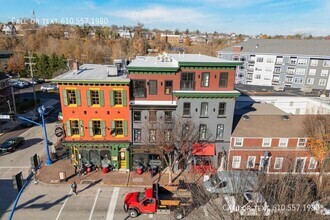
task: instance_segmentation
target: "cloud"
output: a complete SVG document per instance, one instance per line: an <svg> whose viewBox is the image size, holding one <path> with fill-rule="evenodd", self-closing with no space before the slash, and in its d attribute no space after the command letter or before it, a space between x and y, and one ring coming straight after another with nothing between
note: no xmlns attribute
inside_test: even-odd
<svg viewBox="0 0 330 220"><path fill-rule="evenodd" d="M122 10L109 14L109 15L125 19L136 22L141 22L145 24L160 23L182 23L180 24L207 22L208 15L205 14L196 9L184 8L172 8L156 5L158 6L150 6L143 9L130 9L132 10L126 9Z"/></svg>

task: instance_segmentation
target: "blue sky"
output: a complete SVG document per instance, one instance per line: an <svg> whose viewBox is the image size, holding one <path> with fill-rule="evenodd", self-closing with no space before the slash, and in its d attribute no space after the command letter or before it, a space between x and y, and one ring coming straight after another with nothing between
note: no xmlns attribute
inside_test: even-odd
<svg viewBox="0 0 330 220"><path fill-rule="evenodd" d="M255 35L262 33L271 35L280 34L311 34L315 36L324 35L330 35L330 0L193 0L160 0L156 1L144 0L83 0L79 1L73 0L52 0L0 0L0 22L6 22L24 17L32 17L32 11L35 11L36 19L38 19L40 24L45 24L52 19L56 19L65 23L81 24L86 20L92 24L96 24L103 19L109 25L119 25L134 26L139 22L151 29L156 28L160 29L199 30L213 33L214 31L228 33L232 32Z"/></svg>

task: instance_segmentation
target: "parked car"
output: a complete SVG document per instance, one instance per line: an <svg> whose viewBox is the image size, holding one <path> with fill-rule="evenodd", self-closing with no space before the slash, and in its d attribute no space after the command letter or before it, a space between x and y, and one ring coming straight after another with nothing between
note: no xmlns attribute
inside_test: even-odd
<svg viewBox="0 0 330 220"><path fill-rule="evenodd" d="M52 106L46 106L44 112L44 116L48 116L49 115L54 111L54 107Z"/></svg>
<svg viewBox="0 0 330 220"><path fill-rule="evenodd" d="M40 84L45 82L46 81L42 78L38 78L37 77L36 82Z"/></svg>
<svg viewBox="0 0 330 220"><path fill-rule="evenodd" d="M320 200L316 201L315 201L311 203L311 210L318 214L325 216L330 216L330 197L326 197Z"/></svg>
<svg viewBox="0 0 330 220"><path fill-rule="evenodd" d="M31 127L35 125L34 123L24 120L21 120L20 126L23 127ZM25 117L28 119L36 122L40 121L40 117Z"/></svg>
<svg viewBox="0 0 330 220"><path fill-rule="evenodd" d="M42 86L41 85L41 90L44 92L50 91L54 91L58 90L58 86L55 84L47 84Z"/></svg>
<svg viewBox="0 0 330 220"><path fill-rule="evenodd" d="M0 145L0 148L1 152L12 152L14 151L21 145L25 142L25 139L22 137L13 137L8 139Z"/></svg>
<svg viewBox="0 0 330 220"><path fill-rule="evenodd" d="M36 85L37 84L37 80L33 78L34 79L29 80L30 85Z"/></svg>

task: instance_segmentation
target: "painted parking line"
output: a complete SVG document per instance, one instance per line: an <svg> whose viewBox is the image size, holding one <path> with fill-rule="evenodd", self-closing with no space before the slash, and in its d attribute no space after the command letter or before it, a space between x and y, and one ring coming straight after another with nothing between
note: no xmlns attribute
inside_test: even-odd
<svg viewBox="0 0 330 220"><path fill-rule="evenodd" d="M72 189L71 188L67 196L67 197L64 202L56 218L56 220L58 220L65 206L65 205L69 198L72 193Z"/></svg>
<svg viewBox="0 0 330 220"><path fill-rule="evenodd" d="M114 214L115 209L119 193L119 189L120 189L119 187L115 187L113 191L109 206L107 214L106 220L113 220Z"/></svg>
<svg viewBox="0 0 330 220"><path fill-rule="evenodd" d="M92 220L92 217L96 204L100 191L100 189L99 187L94 201L94 202L89 218L89 220Z"/></svg>

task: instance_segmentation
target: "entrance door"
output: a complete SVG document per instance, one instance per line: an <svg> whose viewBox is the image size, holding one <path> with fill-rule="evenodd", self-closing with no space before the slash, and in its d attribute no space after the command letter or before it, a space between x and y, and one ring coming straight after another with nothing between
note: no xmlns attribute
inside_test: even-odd
<svg viewBox="0 0 330 220"><path fill-rule="evenodd" d="M120 169L126 169L126 158L125 153L127 152L123 151L120 151Z"/></svg>
<svg viewBox="0 0 330 220"><path fill-rule="evenodd" d="M306 158L296 158L295 171L297 173L303 173L304 171L305 162Z"/></svg>

